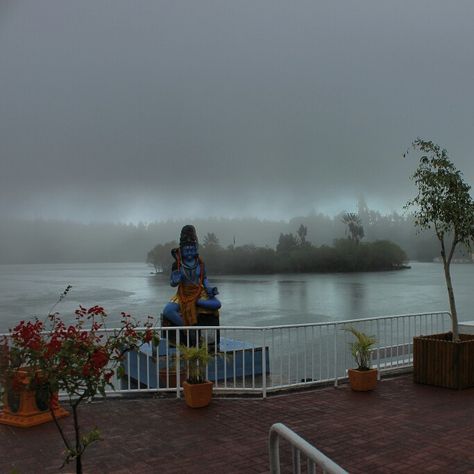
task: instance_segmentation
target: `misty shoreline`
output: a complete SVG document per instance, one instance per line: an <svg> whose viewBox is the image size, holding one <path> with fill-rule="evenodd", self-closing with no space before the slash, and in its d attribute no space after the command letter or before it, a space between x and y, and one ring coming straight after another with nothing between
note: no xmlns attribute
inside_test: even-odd
<svg viewBox="0 0 474 474"><path fill-rule="evenodd" d="M250 245L269 248L277 248L279 235L294 232L302 225L307 226L307 241L314 245L332 245L335 239L340 239L346 235L346 228L341 219L342 213L335 216L320 214L296 217L287 221L260 220L253 218L231 219L232 218L180 220L142 224L121 224L104 222L88 224L68 221L46 220L3 219L0 228L0 264L97 263L122 263L145 262L149 251L158 243L170 242L177 239L182 225L186 223L193 223L197 230L200 243L208 232L214 233L223 247L231 245L238 246ZM364 243L379 240L391 240L405 251L409 260L431 262L439 253L438 243L434 234L429 232L417 233L411 216L402 216L395 212L385 215L360 205L359 215L365 232Z"/></svg>
<svg viewBox="0 0 474 474"><path fill-rule="evenodd" d="M151 270L145 263L137 261L101 262L93 262L89 261L79 262L68 262L46 262L24 263L0 263L0 267L6 267L51 266L55 266L59 267L64 266L87 266L91 265L104 266L127 264L139 265L137 264L144 265L144 275L167 278L169 276L167 272L156 272ZM337 271L311 271L289 272L253 273L236 272L232 273L227 272L213 272L212 274L220 277L228 275L236 276L255 275L272 275L276 276L281 275L303 274L307 275L316 274L328 274L363 273L368 273L385 272L406 270L411 269L411 264L402 265L374 270L359 270Z"/></svg>

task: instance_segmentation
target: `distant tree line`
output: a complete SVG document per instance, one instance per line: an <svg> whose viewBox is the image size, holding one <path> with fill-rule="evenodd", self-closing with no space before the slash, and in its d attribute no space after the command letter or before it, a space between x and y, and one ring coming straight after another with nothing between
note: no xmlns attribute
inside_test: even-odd
<svg viewBox="0 0 474 474"><path fill-rule="evenodd" d="M302 223L296 233L280 234L276 249L251 245L236 246L230 245L225 248L221 246L217 237L214 233L206 234L200 247L200 253L206 264L209 272L216 274L254 274L316 272L345 272L390 270L402 268L407 259L406 253L395 243L385 240L370 242L360 242L364 232L362 226L355 228L353 224L358 222L353 216L346 216L345 222L348 226L349 237L334 240L333 245L315 246L306 240L307 229ZM155 267L157 271L169 272L172 264L171 249L178 245L175 240L164 244L158 244L148 253L147 262Z"/></svg>
<svg viewBox="0 0 474 474"><path fill-rule="evenodd" d="M344 236L354 241L370 242L390 240L405 250L410 260L431 261L440 255L438 241L432 229L417 233L412 215L402 215L395 212L384 214L368 208L365 201L361 199L354 213L343 212L335 216L313 214L294 218L288 221L273 221L244 218L239 219L217 218L184 220L134 224L112 223L80 223L71 221L3 219L0 226L0 263L66 263L89 262L143 262L156 243L170 242L178 238L181 227L189 222L196 226L203 249L205 236L212 234L219 237L220 245L225 249L230 245L235 247L276 249L281 234L287 235L292 234L317 248L334 246L334 240ZM461 248L455 258L465 256ZM300 227L304 227L304 236L300 235Z"/></svg>

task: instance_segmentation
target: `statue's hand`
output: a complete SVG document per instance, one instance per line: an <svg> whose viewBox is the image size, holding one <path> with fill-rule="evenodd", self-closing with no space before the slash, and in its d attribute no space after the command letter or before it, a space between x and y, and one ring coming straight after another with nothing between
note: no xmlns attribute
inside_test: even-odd
<svg viewBox="0 0 474 474"><path fill-rule="evenodd" d="M210 298L212 298L219 294L217 287L209 287L207 288L206 289L207 293Z"/></svg>
<svg viewBox="0 0 474 474"><path fill-rule="evenodd" d="M180 271L178 270L176 270L171 273L171 279L170 277L171 284L172 286L176 286L181 282L182 276Z"/></svg>

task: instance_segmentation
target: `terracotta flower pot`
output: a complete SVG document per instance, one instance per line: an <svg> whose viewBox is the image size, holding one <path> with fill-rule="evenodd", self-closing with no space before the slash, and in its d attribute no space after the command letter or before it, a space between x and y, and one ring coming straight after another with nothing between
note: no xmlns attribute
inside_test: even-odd
<svg viewBox="0 0 474 474"><path fill-rule="evenodd" d="M4 408L0 415L0 424L5 424L20 427L29 427L48 422L53 420L49 405L53 407L56 418L60 418L69 415L67 411L59 406L57 393L52 395L51 401L47 399L47 394L42 393L39 387L33 389L29 387L30 381L32 374L28 369L18 369L15 376L15 386L5 391L4 398Z"/></svg>
<svg viewBox="0 0 474 474"><path fill-rule="evenodd" d="M349 380L352 390L357 391L368 391L376 389L377 379L377 369L362 370L354 369L349 369L348 372Z"/></svg>
<svg viewBox="0 0 474 474"><path fill-rule="evenodd" d="M188 406L192 408L199 408L204 407L209 405L212 399L212 395L213 383L209 381L199 384L191 384L184 380L183 386L185 401Z"/></svg>

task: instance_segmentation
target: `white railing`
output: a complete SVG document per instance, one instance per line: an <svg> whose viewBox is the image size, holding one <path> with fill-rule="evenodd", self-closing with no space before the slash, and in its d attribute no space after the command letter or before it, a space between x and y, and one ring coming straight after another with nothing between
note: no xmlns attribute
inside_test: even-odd
<svg viewBox="0 0 474 474"><path fill-rule="evenodd" d="M282 423L277 423L271 426L269 433L269 452L270 474L280 474L280 463L279 444L280 438L289 442L292 448L292 456L293 474L301 474L301 454L305 455L307 468L305 472L312 473L316 473L316 467L321 468L323 473L334 474L347 474L347 472L316 448L310 444Z"/></svg>
<svg viewBox="0 0 474 474"><path fill-rule="evenodd" d="M412 342L414 336L448 331L450 319L448 312L431 313L399 315L322 323L259 327L200 327L201 340L210 343L220 335L220 346L208 345L216 356L206 369L206 374L214 383L214 392L239 394L250 393L260 394L265 397L268 392L319 384L337 383L347 377L347 369L355 366L348 346L354 337L344 329L351 326L376 337L377 343L373 351L373 366L379 368L379 374L393 370L412 367ZM176 373L176 367L180 366L179 353L174 347L180 343L188 343L197 330L185 328L161 328L162 339L159 348L144 348L140 354L133 354L127 360L125 380L115 384L120 392L143 391L175 391L178 397L180 393L179 384L186 375L186 366ZM174 340L176 344L170 344L170 339Z"/></svg>
<svg viewBox="0 0 474 474"><path fill-rule="evenodd" d="M379 369L379 373L410 367L412 363L412 342L414 336L448 331L451 316L446 312L399 315L331 322L261 327L201 327L197 329L169 327L159 327L161 338L159 347L144 346L138 351L130 353L124 362L125 377L112 380L115 390L108 393L173 392L180 398L180 385L188 372L180 359L179 344L188 344L199 330L200 340L206 343L215 357L206 369L207 378L214 381L214 392L219 393L246 394L251 393L266 397L268 392L313 385L332 383L336 385L347 377L347 369L354 367L349 345L353 337L345 328L352 326L376 338L377 342L373 351L373 366ZM220 339L220 345L212 344L216 339Z"/></svg>

